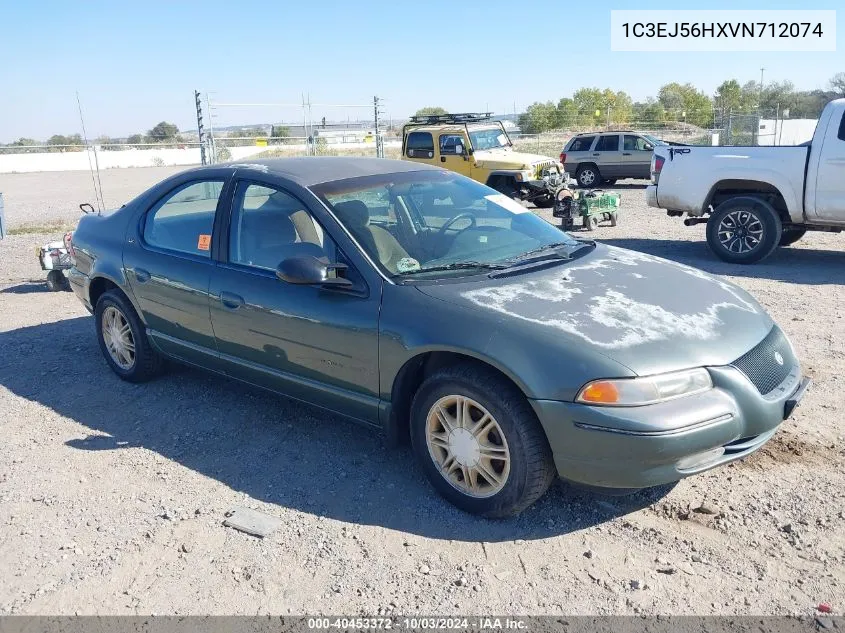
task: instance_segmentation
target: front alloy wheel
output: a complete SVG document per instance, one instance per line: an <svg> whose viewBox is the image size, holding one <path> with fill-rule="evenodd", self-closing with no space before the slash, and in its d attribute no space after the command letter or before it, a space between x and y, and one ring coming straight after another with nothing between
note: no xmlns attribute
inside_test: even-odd
<svg viewBox="0 0 845 633"><path fill-rule="evenodd" d="M553 456L544 432L535 413L522 392L500 374L483 364L468 362L439 369L425 379L415 394L411 407L411 443L416 457L428 480L443 497L464 511L488 517L504 517L517 514L540 498L549 487L556 474Z"/></svg>
<svg viewBox="0 0 845 633"><path fill-rule="evenodd" d="M435 402L427 415L426 440L429 454L439 469L441 474L450 484L463 493L476 498L490 497L501 491L508 479L511 460L508 445L501 428L493 416L479 403L471 398L460 395L448 395Z"/></svg>

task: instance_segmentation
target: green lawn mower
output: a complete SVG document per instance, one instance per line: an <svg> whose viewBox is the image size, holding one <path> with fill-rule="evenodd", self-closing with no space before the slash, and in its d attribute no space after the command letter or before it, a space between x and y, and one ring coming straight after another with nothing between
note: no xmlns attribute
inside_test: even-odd
<svg viewBox="0 0 845 633"><path fill-rule="evenodd" d="M598 190L577 190L561 189L556 196L556 200L553 210L553 216L561 219L561 229L566 231L578 228L585 230L592 231L602 222L609 222L610 226L617 226L621 199L620 194ZM580 218L580 223L576 223L576 218Z"/></svg>

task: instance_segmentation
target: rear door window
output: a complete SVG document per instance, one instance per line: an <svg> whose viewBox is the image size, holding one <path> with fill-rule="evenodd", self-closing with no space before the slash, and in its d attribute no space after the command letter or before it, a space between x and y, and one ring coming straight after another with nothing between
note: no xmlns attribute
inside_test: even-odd
<svg viewBox="0 0 845 633"><path fill-rule="evenodd" d="M588 151L590 148L596 136L585 136L573 139L571 145L567 151L573 152L582 151Z"/></svg>
<svg viewBox="0 0 845 633"><path fill-rule="evenodd" d="M599 137L599 141L596 145L595 151L601 152L602 151L619 151L619 135L608 135Z"/></svg>
<svg viewBox="0 0 845 633"><path fill-rule="evenodd" d="M413 158L421 158L430 159L434 157L434 142L432 134L427 132L411 132L407 137L406 152L407 156Z"/></svg>
<svg viewBox="0 0 845 633"><path fill-rule="evenodd" d="M205 180L185 184L168 194L149 210L145 218L143 234L144 241L147 245L175 252L210 258L211 244L215 214L221 192L224 184L224 180Z"/></svg>

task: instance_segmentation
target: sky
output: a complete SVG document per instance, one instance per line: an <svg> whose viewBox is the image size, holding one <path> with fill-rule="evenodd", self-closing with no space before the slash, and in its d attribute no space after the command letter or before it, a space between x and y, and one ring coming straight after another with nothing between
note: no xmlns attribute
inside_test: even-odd
<svg viewBox="0 0 845 633"><path fill-rule="evenodd" d="M354 0L288 3L275 0L151 0L9 1L0 10L0 143L28 136L42 141L51 135L82 132L75 94L79 92L89 138L144 133L163 119L187 130L196 128L193 90L207 92L216 103L301 103L304 93L316 104L371 104L374 94L382 98L385 117L403 118L423 106L437 105L452 111L491 110L498 113L520 111L535 101L557 100L586 85L625 91L637 101L656 94L660 86L671 81L690 82L710 95L725 78L760 81L760 68L765 66L765 82L789 80L799 89L825 88L830 77L845 70L845 41L841 0L743 2L715 0L704 2L543 2L426 0L422 2ZM610 51L610 9L837 9L837 52L806 53L680 53L614 52ZM216 107L213 125L302 121L302 107ZM371 117L371 109L312 106L313 116L339 120Z"/></svg>

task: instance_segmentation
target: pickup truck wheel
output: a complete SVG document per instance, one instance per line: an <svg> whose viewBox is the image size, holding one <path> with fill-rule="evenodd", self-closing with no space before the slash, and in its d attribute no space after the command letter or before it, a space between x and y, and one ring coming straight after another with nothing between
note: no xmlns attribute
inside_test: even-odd
<svg viewBox="0 0 845 633"><path fill-rule="evenodd" d="M596 187L601 181L601 177L597 167L591 164L587 165L579 166L576 173L576 179L580 187L585 188Z"/></svg>
<svg viewBox="0 0 845 633"><path fill-rule="evenodd" d="M152 346L147 337L144 327L131 304L120 292L113 290L106 292L98 299L95 310L95 319L98 343L106 360L114 372L123 380L137 383L147 381L160 373L163 367L163 359Z"/></svg>
<svg viewBox="0 0 845 633"><path fill-rule="evenodd" d="M411 439L413 450L427 478L440 494L457 507L467 512L488 517L505 517L517 514L532 504L546 492L556 475L553 457L544 432L524 395L494 371L472 363L440 369L425 380L413 398L411 420Z"/></svg>
<svg viewBox="0 0 845 633"><path fill-rule="evenodd" d="M760 261L772 253L779 243L782 235L782 223L775 210L764 201L748 196L726 200L717 207L707 222L707 241L710 248L720 259L731 263L748 264Z"/></svg>
<svg viewBox="0 0 845 633"><path fill-rule="evenodd" d="M784 247L791 245L801 239L806 234L806 229L787 229L782 232L781 238L779 242L779 246Z"/></svg>

